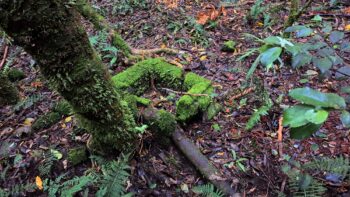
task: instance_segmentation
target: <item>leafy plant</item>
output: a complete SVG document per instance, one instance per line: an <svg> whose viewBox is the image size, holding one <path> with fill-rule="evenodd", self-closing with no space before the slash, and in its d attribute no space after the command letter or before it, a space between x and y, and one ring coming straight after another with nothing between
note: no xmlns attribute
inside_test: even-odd
<svg viewBox="0 0 350 197"><path fill-rule="evenodd" d="M273 104L273 103L268 94L265 90L262 95L263 101L263 105L256 109L249 119L246 125L245 129L247 130L251 130L260 120L261 116L263 116L268 115L268 111L272 108Z"/></svg>
<svg viewBox="0 0 350 197"><path fill-rule="evenodd" d="M17 184L12 187L9 189L0 188L0 197L6 197L23 196L23 193L27 192L25 191L30 191L35 189L36 185L32 183L28 183L26 184Z"/></svg>
<svg viewBox="0 0 350 197"><path fill-rule="evenodd" d="M238 168L244 172L246 172L246 168L242 162L248 160L245 158L237 158L237 155L235 151L233 150L231 150L231 154L234 161L233 162L229 162L229 163L223 165L229 168L232 168L234 166L238 166Z"/></svg>
<svg viewBox="0 0 350 197"><path fill-rule="evenodd" d="M24 100L19 102L19 103L14 106L14 110L17 111L19 111L30 108L31 107L35 104L43 99L42 95L38 94L34 94L28 97L28 98Z"/></svg>
<svg viewBox="0 0 350 197"><path fill-rule="evenodd" d="M279 55L281 55L283 50L293 53L294 50L295 52L295 45L291 42L281 37L277 36L271 36L264 39L261 39L253 35L249 34L244 34L247 38L251 38L258 42L262 44L262 46L258 48L253 48L247 51L247 52L237 59L237 61L241 61L247 57L252 55L256 53L259 53L258 57L257 57L248 71L245 79L249 79L252 75L256 69L259 64L260 63L265 66L267 70L271 69L273 67L273 63L277 60L283 65L283 62Z"/></svg>
<svg viewBox="0 0 350 197"><path fill-rule="evenodd" d="M117 161L106 162L102 159L98 159L95 161L104 162L102 165L102 174L94 173L90 174L93 178L95 183L98 184L99 189L96 194L97 197L106 197L104 196L112 197L129 196L133 195L130 193L126 193L125 186L126 183L130 174L126 171L130 168L128 165L128 159L129 155L128 155L120 157ZM95 157L93 158L97 158L99 157Z"/></svg>
<svg viewBox="0 0 350 197"><path fill-rule="evenodd" d="M204 184L206 185L201 185L193 187L192 190L193 192L197 194L201 194L206 197L223 197L224 195L220 190L216 190L214 186L215 185L209 184Z"/></svg>
<svg viewBox="0 0 350 197"><path fill-rule="evenodd" d="M108 40L108 33L105 31L101 31L96 34L96 35L89 37L89 40L92 46L94 46L98 52L102 55L102 59L108 61L110 66L112 66L117 62L118 58L119 49L114 46L112 46Z"/></svg>
<svg viewBox="0 0 350 197"><path fill-rule="evenodd" d="M282 171L288 176L289 180L289 188L294 196L300 197L305 196L322 196L326 190L322 182L317 181L313 176L322 176L324 180L326 180L338 184L342 182L346 178L348 178L348 174L350 169L349 162L349 158L340 157L335 158L321 158L315 159L302 165L298 162L290 159L288 159L289 164L283 166Z"/></svg>
<svg viewBox="0 0 350 197"><path fill-rule="evenodd" d="M307 87L305 88L300 88L294 89L289 92L289 96L302 103L291 107L285 110L283 114L283 125L291 127L291 137L297 139L302 139L306 138L310 136L321 127L323 123L327 120L328 116L330 110L342 110L342 116L341 120L345 126L349 125L350 114L345 110L346 106L344 98L343 98L336 94L332 93L323 93L313 89Z"/></svg>
<svg viewBox="0 0 350 197"><path fill-rule="evenodd" d="M246 16L246 21L247 19L248 23L251 23L257 20L258 20L261 15L262 14L263 14L266 9L266 7L261 5L265 1L263 0L256 0L254 4L251 8L249 12Z"/></svg>

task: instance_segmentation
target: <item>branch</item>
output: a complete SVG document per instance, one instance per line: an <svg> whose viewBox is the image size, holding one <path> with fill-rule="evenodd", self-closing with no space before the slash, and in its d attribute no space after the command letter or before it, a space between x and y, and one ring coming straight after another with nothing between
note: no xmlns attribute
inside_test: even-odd
<svg viewBox="0 0 350 197"><path fill-rule="evenodd" d="M2 61L0 63L0 70L1 70L6 61L8 53L9 48L8 45L5 45L5 47Z"/></svg>

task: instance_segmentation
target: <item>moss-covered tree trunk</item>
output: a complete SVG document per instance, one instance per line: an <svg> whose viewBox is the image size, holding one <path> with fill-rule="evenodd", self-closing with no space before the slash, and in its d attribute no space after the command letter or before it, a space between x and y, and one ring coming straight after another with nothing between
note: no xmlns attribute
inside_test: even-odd
<svg viewBox="0 0 350 197"><path fill-rule="evenodd" d="M92 134L93 138L90 144L94 149L104 152L114 150L129 150L135 147L136 134L134 132L135 123L127 104L122 101L112 85L109 74L103 65L101 61L90 45L85 30L80 22L80 17L78 13L68 0L0 0L0 26L8 35L12 37L17 45L21 46L32 55L39 65L42 73L47 79L50 85L62 95L71 105L75 111L82 125Z"/></svg>

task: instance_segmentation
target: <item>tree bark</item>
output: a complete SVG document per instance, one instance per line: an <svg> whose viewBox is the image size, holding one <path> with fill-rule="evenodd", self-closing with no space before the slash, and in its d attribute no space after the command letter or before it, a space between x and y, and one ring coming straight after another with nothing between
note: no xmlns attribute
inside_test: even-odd
<svg viewBox="0 0 350 197"><path fill-rule="evenodd" d="M42 73L49 82L50 86L61 94L71 105L76 113L80 123L85 128L92 134L92 139L90 146L97 151L105 153L116 150L122 151L135 149L136 135L134 131L135 126L135 122L126 102L122 101L111 82L110 76L98 56L90 45L86 32L80 21L80 16L73 6L69 5L70 0L0 0L0 27L10 36L14 39L15 44L23 47L26 51L32 55L39 65Z"/></svg>

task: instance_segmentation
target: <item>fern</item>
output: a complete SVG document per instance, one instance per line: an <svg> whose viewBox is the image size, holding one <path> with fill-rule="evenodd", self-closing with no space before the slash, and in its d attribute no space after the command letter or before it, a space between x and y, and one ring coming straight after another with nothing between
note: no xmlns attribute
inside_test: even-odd
<svg viewBox="0 0 350 197"><path fill-rule="evenodd" d="M39 166L38 168L39 172L40 175L43 176L48 176L51 172L52 167L54 163L57 159L50 153L50 152L46 154L46 157L43 161Z"/></svg>
<svg viewBox="0 0 350 197"><path fill-rule="evenodd" d="M42 100L44 98L39 94L35 94L33 95L32 95L25 100L22 101L15 105L14 108L15 111L19 111L25 109L27 109L34 105L36 103Z"/></svg>
<svg viewBox="0 0 350 197"><path fill-rule="evenodd" d="M312 170L316 170L332 174L340 175L341 179L347 178L350 168L349 158L339 157L337 158L325 158L317 159L311 162L304 165L303 168Z"/></svg>
<svg viewBox="0 0 350 197"><path fill-rule="evenodd" d="M252 115L248 121L247 125L246 126L246 130L251 130L260 120L261 116L263 116L267 115L269 110L270 110L272 106L272 102L269 98L265 105L262 106L257 109Z"/></svg>
<svg viewBox="0 0 350 197"><path fill-rule="evenodd" d="M26 184L17 184L12 187L9 189L4 189L0 188L0 197L7 197L11 196L14 197L19 196L23 196L23 193L27 192L25 191L34 190L36 186L36 185L32 183L28 183Z"/></svg>
<svg viewBox="0 0 350 197"><path fill-rule="evenodd" d="M323 185L323 184L317 181L307 174L303 174L298 171L294 171L287 174L289 178L289 187L292 193L293 193L293 197L315 197L322 196L326 189Z"/></svg>
<svg viewBox="0 0 350 197"><path fill-rule="evenodd" d="M127 171L130 167L128 165L128 159L129 155L125 155L127 156L123 156L116 161L107 162L102 165L102 175L94 176L95 182L100 184L99 185L99 189L96 194L97 197L102 197L106 196L111 197L130 196L131 194L132 193L126 194L125 185L130 175ZM94 157L97 158L99 157Z"/></svg>
<svg viewBox="0 0 350 197"><path fill-rule="evenodd" d="M215 190L214 185L210 184L204 184L206 185L195 186L192 190L193 192L197 194L201 194L206 197L222 197L225 195L219 190Z"/></svg>
<svg viewBox="0 0 350 197"><path fill-rule="evenodd" d="M49 197L54 197L58 195L56 194L61 194L58 196L65 197L72 197L76 193L83 190L85 188L90 184L94 182L93 181L91 177L87 176L76 177L74 178L61 183L61 180L67 175L65 174L58 176L53 182L53 180L45 179L44 184L44 191L47 191Z"/></svg>

